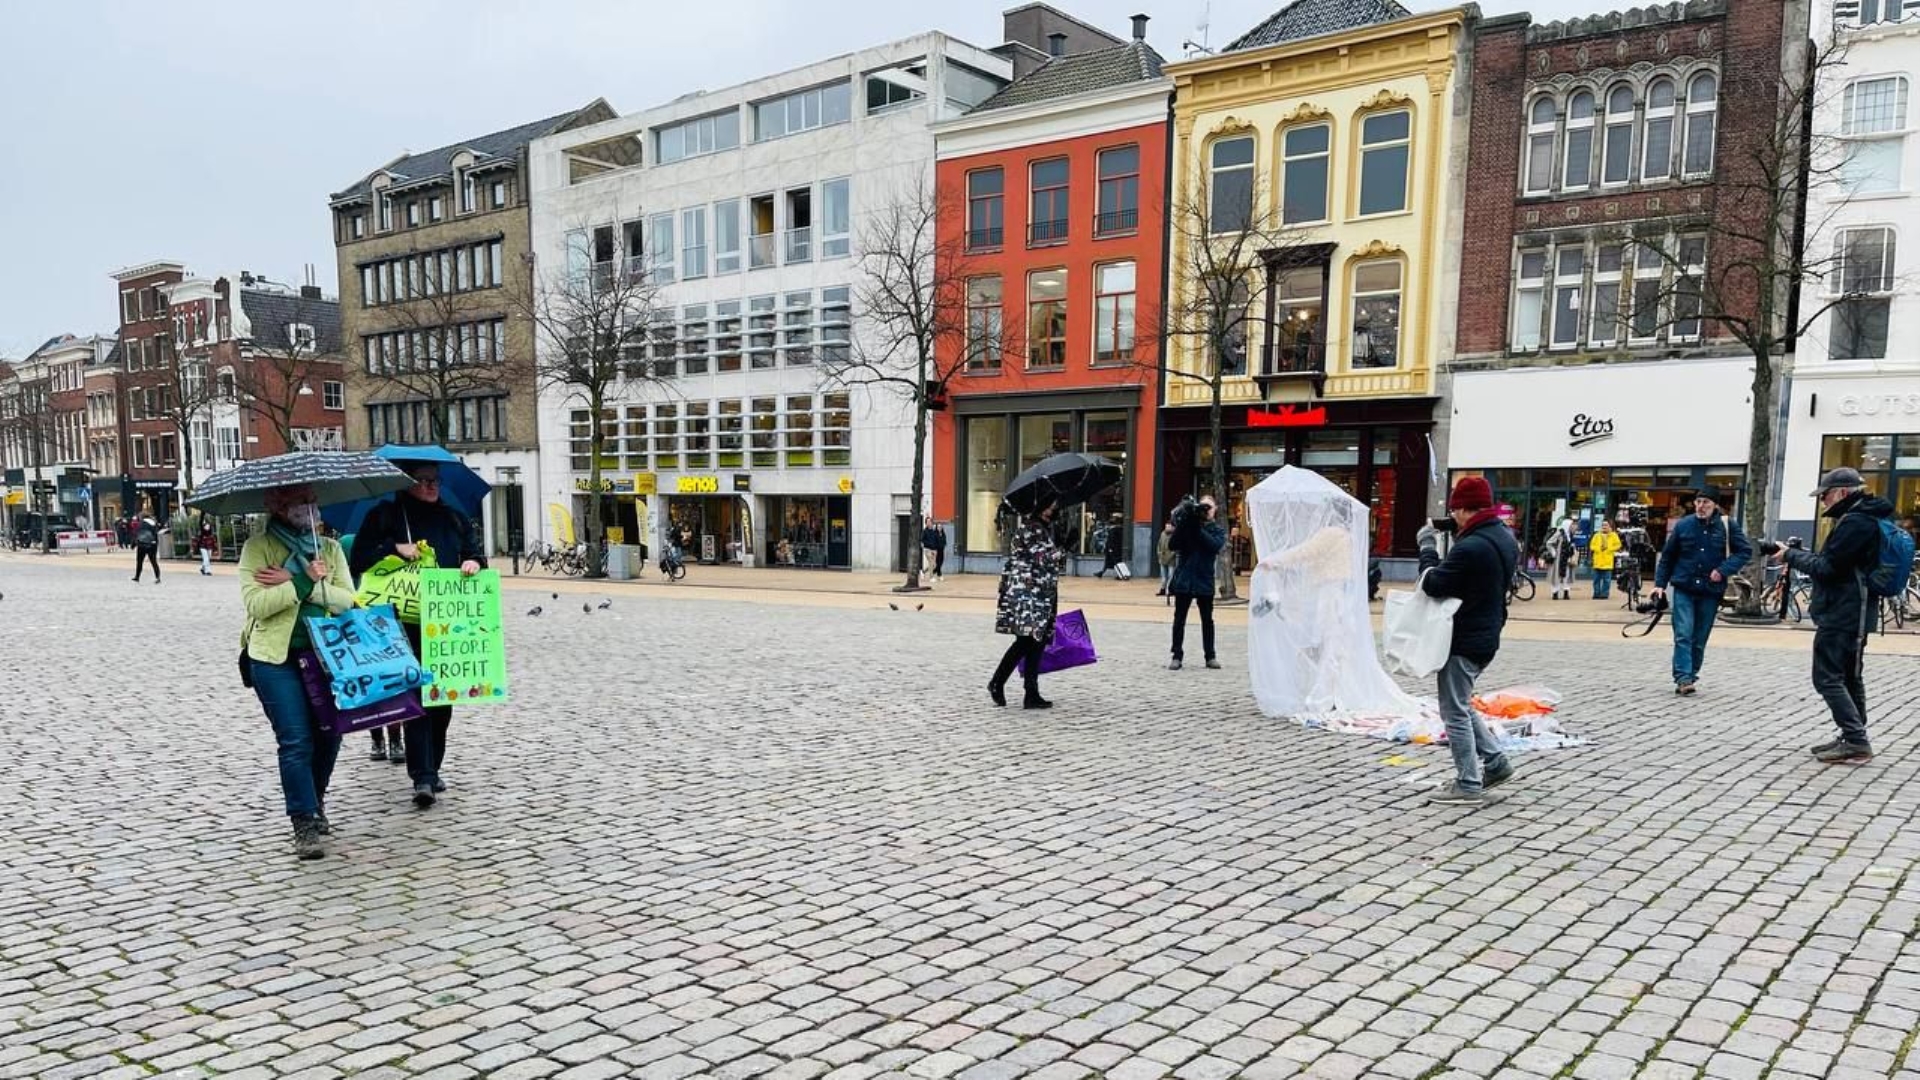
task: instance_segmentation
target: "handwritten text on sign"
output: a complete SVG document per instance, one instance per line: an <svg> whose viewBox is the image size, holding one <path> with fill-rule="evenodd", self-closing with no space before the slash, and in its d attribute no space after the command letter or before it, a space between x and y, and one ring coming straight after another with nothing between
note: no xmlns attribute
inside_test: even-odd
<svg viewBox="0 0 1920 1080"><path fill-rule="evenodd" d="M349 709L383 700L424 685L432 678L415 659L391 606L382 606L366 609L354 609L333 617L309 617L308 626L313 645L333 679L332 689L338 707Z"/></svg>
<svg viewBox="0 0 1920 1080"><path fill-rule="evenodd" d="M426 705L503 703L509 698L509 679L506 671L499 573L488 569L466 578L456 570L424 569L420 573L422 608L422 662L434 676L433 684L423 691L423 701Z"/></svg>

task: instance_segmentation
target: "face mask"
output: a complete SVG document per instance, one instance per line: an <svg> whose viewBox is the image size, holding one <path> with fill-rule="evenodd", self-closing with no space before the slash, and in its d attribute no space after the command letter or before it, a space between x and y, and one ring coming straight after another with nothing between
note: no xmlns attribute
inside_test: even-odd
<svg viewBox="0 0 1920 1080"><path fill-rule="evenodd" d="M288 507L284 512L284 516L289 523L297 527L309 529L315 527L319 517L319 509L315 503L305 503Z"/></svg>

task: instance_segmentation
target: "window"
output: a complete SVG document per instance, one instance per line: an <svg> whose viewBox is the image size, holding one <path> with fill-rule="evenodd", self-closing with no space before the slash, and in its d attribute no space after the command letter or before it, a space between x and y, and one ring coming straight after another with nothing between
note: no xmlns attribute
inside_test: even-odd
<svg viewBox="0 0 1920 1080"><path fill-rule="evenodd" d="M378 229L383 232L392 230L393 226L392 203L391 197L384 192L376 196L378 217Z"/></svg>
<svg viewBox="0 0 1920 1080"><path fill-rule="evenodd" d="M1325 123L1288 129L1283 136L1282 222L1286 224L1316 222L1328 220L1329 171L1331 127Z"/></svg>
<svg viewBox="0 0 1920 1080"><path fill-rule="evenodd" d="M813 362L811 291L785 293L781 321L782 330L779 346L785 365L806 365Z"/></svg>
<svg viewBox="0 0 1920 1080"><path fill-rule="evenodd" d="M1390 368L1398 365L1400 298L1402 271L1398 261L1374 261L1358 264L1354 275L1352 364L1354 368Z"/></svg>
<svg viewBox="0 0 1920 1080"><path fill-rule="evenodd" d="M1670 337L1676 341L1694 341L1700 338L1702 331L1702 286L1704 274L1704 237L1680 237L1678 262L1675 269L1673 322Z"/></svg>
<svg viewBox="0 0 1920 1080"><path fill-rule="evenodd" d="M775 265L775 208L773 195L752 196L748 204L749 266L753 269L767 268Z"/></svg>
<svg viewBox="0 0 1920 1080"><path fill-rule="evenodd" d="M985 101L1006 84L1005 79L987 75L956 63L949 56L945 65L944 82L946 101L960 111L964 112Z"/></svg>
<svg viewBox="0 0 1920 1080"><path fill-rule="evenodd" d="M1031 272L1028 276L1029 368L1061 368L1065 364L1068 317L1066 300L1067 292L1067 271L1063 268Z"/></svg>
<svg viewBox="0 0 1920 1080"><path fill-rule="evenodd" d="M1904 154L1904 132L1908 93L1907 79L1895 76L1854 81L1845 86L1842 97L1842 134L1845 150L1840 172L1850 194L1899 191L1902 180L1901 160Z"/></svg>
<svg viewBox="0 0 1920 1080"><path fill-rule="evenodd" d="M1029 217L1029 244L1036 246L1065 242L1068 236L1069 194L1069 164L1067 158L1056 158L1033 163L1030 168L1031 210Z"/></svg>
<svg viewBox="0 0 1920 1080"><path fill-rule="evenodd" d="M810 261L812 256L812 195L810 186L788 190L785 197L787 229L785 235L785 247L783 261L789 264Z"/></svg>
<svg viewBox="0 0 1920 1080"><path fill-rule="evenodd" d="M848 466L851 462L851 418L850 395L845 391L827 393L822 396L821 435L820 443L823 447L822 464L826 466Z"/></svg>
<svg viewBox="0 0 1920 1080"><path fill-rule="evenodd" d="M741 301L720 301L715 307L714 340L715 366L719 372L736 372L741 370L742 359L741 344Z"/></svg>
<svg viewBox="0 0 1920 1080"><path fill-rule="evenodd" d="M850 181L844 178L825 181L821 187L822 215L820 253L822 259L846 257L851 251Z"/></svg>
<svg viewBox="0 0 1920 1080"><path fill-rule="evenodd" d="M1597 348L1611 347L1618 341L1620 325L1620 301L1623 272L1623 247L1617 244L1605 244L1597 248L1595 260L1592 299L1588 332L1588 345Z"/></svg>
<svg viewBox="0 0 1920 1080"><path fill-rule="evenodd" d="M1666 261L1657 239L1640 241L1630 246L1628 253L1630 260L1625 268L1632 273L1629 331L1629 344L1645 344L1654 341L1660 327L1660 307L1663 289L1663 276Z"/></svg>
<svg viewBox="0 0 1920 1080"><path fill-rule="evenodd" d="M695 207L682 212L682 277L688 279L703 277L707 274L706 207Z"/></svg>
<svg viewBox="0 0 1920 1080"><path fill-rule="evenodd" d="M1545 250L1521 250L1519 257L1512 343L1514 350L1523 352L1537 350L1541 343L1541 332L1544 304L1547 257Z"/></svg>
<svg viewBox="0 0 1920 1080"><path fill-rule="evenodd" d="M1601 178L1603 185L1623 185L1630 181L1634 121L1634 98L1632 88L1619 84L1609 91L1607 99Z"/></svg>
<svg viewBox="0 0 1920 1080"><path fill-rule="evenodd" d="M1002 278L996 275L969 279L967 292L966 368L971 371L996 371L1000 368L1004 349Z"/></svg>
<svg viewBox="0 0 1920 1080"><path fill-rule="evenodd" d="M1248 323L1254 316L1250 309L1250 287L1244 277L1228 280L1214 276L1204 287L1208 290L1207 304L1211 305L1213 297L1219 295L1215 290L1230 289L1226 302L1226 317L1231 320L1217 341L1209 341L1209 348L1214 366L1223 374L1233 376L1244 375L1247 370Z"/></svg>
<svg viewBox="0 0 1920 1080"><path fill-rule="evenodd" d="M730 199L714 204L714 274L736 273L741 269L740 200Z"/></svg>
<svg viewBox="0 0 1920 1080"><path fill-rule="evenodd" d="M779 466L777 452L779 417L776 398L768 397L750 399L750 463L755 467L770 468Z"/></svg>
<svg viewBox="0 0 1920 1080"><path fill-rule="evenodd" d="M1096 363L1118 363L1132 361L1135 341L1136 269L1134 261L1101 264L1095 268L1095 348L1094 359Z"/></svg>
<svg viewBox="0 0 1920 1080"><path fill-rule="evenodd" d="M926 66L923 60L871 73L865 77L866 111L873 114L908 105L923 99L926 91Z"/></svg>
<svg viewBox="0 0 1920 1080"><path fill-rule="evenodd" d="M1665 180L1672 176L1674 143L1675 113L1678 104L1675 85L1670 79L1660 78L1650 83L1647 92L1645 126L1642 149L1642 181Z"/></svg>
<svg viewBox="0 0 1920 1080"><path fill-rule="evenodd" d="M463 168L457 171L457 180L460 193L459 206L459 212L463 214L471 213L477 208L477 185L476 180L468 169Z"/></svg>
<svg viewBox="0 0 1920 1080"><path fill-rule="evenodd" d="M968 208L968 227L966 247L970 250L976 250L999 247L1003 242L1004 208L1004 178L1002 169L997 167L969 172L967 176Z"/></svg>
<svg viewBox="0 0 1920 1080"><path fill-rule="evenodd" d="M1887 354L1891 294L1894 285L1895 235L1887 227L1843 230L1835 240L1835 256L1838 273L1830 278L1829 291L1842 297L1832 306L1829 346L1830 359L1884 358Z"/></svg>
<svg viewBox="0 0 1920 1080"><path fill-rule="evenodd" d="M674 237L674 214L656 214L648 220L647 229L649 244L649 272L654 282L660 284L672 283L675 279L675 261L677 256Z"/></svg>
<svg viewBox="0 0 1920 1080"><path fill-rule="evenodd" d="M1404 211L1408 204L1408 172L1410 152L1411 113L1408 109L1368 115L1362 122L1359 215Z"/></svg>
<svg viewBox="0 0 1920 1080"><path fill-rule="evenodd" d="M1568 349L1574 347L1579 339L1581 312L1581 295L1583 290L1585 266L1585 250L1583 246L1561 247L1556 254L1552 321L1550 342L1553 349Z"/></svg>
<svg viewBox="0 0 1920 1080"><path fill-rule="evenodd" d="M734 110L681 122L655 130L655 153L657 164L667 164L688 158L735 148L739 146L739 112Z"/></svg>
<svg viewBox="0 0 1920 1080"><path fill-rule="evenodd" d="M1213 234L1244 231L1251 224L1253 213L1255 140L1250 136L1219 140L1210 148L1209 229Z"/></svg>
<svg viewBox="0 0 1920 1080"><path fill-rule="evenodd" d="M764 141L851 120L851 83L839 82L755 104L756 141Z"/></svg>
<svg viewBox="0 0 1920 1080"><path fill-rule="evenodd" d="M792 395L785 398L784 433L785 445L784 466L789 467L809 467L815 464L814 443L814 420L813 399L811 395Z"/></svg>
<svg viewBox="0 0 1920 1080"><path fill-rule="evenodd" d="M441 222L444 218L445 201L443 196L431 196L427 201L427 218L429 222Z"/></svg>
<svg viewBox="0 0 1920 1080"><path fill-rule="evenodd" d="M819 339L822 343L820 351L823 360L829 362L843 362L849 357L851 337L851 286L835 286L822 289L818 323Z"/></svg>
<svg viewBox="0 0 1920 1080"><path fill-rule="evenodd" d="M1712 73L1701 73L1693 78L1688 87L1686 110L1686 125L1683 160L1683 176L1705 175L1712 171L1717 103L1717 81Z"/></svg>
<svg viewBox="0 0 1920 1080"><path fill-rule="evenodd" d="M323 407L328 410L344 410L344 385L341 381L327 380L323 382Z"/></svg>
<svg viewBox="0 0 1920 1080"><path fill-rule="evenodd" d="M405 220L408 227L418 227L421 223L421 204L419 200L410 200L406 203L405 212Z"/></svg>
<svg viewBox="0 0 1920 1080"><path fill-rule="evenodd" d="M1527 155L1525 181L1525 191L1530 194L1550 192L1552 185L1553 158L1556 129L1556 108L1552 97L1543 96L1535 99L1530 108L1527 140Z"/></svg>
<svg viewBox="0 0 1920 1080"><path fill-rule="evenodd" d="M1571 95L1568 105L1564 137L1564 162L1562 188L1568 190L1584 189L1591 184L1594 114L1595 103L1592 93L1581 91Z"/></svg>
<svg viewBox="0 0 1920 1080"><path fill-rule="evenodd" d="M1902 18L1903 0L1859 0L1858 25L1868 26L1881 22L1897 22Z"/></svg>
<svg viewBox="0 0 1920 1080"><path fill-rule="evenodd" d="M1001 538L997 523L997 514L1009 476L1008 418L1002 415L970 417L966 421L966 464L965 549L977 552L991 552L1001 550Z"/></svg>
<svg viewBox="0 0 1920 1080"><path fill-rule="evenodd" d="M777 319L777 299L773 295L751 297L748 302L749 314L748 320L747 355L750 369L769 369L775 366L775 347Z"/></svg>
<svg viewBox="0 0 1920 1080"><path fill-rule="evenodd" d="M366 224L366 215L362 213L355 213L350 220L350 237L355 240L364 237Z"/></svg>
<svg viewBox="0 0 1920 1080"><path fill-rule="evenodd" d="M1139 183L1139 149L1137 144L1100 150L1097 156L1098 185L1095 236L1102 236L1132 233L1138 229Z"/></svg>
<svg viewBox="0 0 1920 1080"><path fill-rule="evenodd" d="M505 181L496 181L491 184L489 200L491 209L503 209L507 204L507 185Z"/></svg>

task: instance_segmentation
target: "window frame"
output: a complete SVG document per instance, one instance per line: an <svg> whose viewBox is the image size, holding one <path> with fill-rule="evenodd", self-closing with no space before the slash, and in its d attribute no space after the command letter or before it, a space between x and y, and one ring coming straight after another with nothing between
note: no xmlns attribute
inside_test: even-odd
<svg viewBox="0 0 1920 1080"><path fill-rule="evenodd" d="M1257 163L1259 159L1258 139L1255 133L1246 132L1219 136L1209 140L1204 149L1207 166L1207 234L1213 236L1242 232L1252 227L1257 211ZM1219 180L1223 173L1236 174L1244 171L1246 175L1245 215L1237 224L1222 221L1219 194ZM1221 148L1245 141L1248 147L1247 161L1222 167L1216 161Z"/></svg>
<svg viewBox="0 0 1920 1080"><path fill-rule="evenodd" d="M1358 116L1356 126L1353 219L1372 219L1411 212L1414 179L1413 156L1416 115L1413 105L1409 103L1370 111ZM1369 155L1392 152L1398 150L1404 154L1400 176L1400 202L1396 208L1369 211L1365 209L1368 189L1366 166ZM1405 137L1368 142L1367 130L1368 124L1397 114L1405 114L1407 127Z"/></svg>
<svg viewBox="0 0 1920 1080"><path fill-rule="evenodd" d="M1517 247L1513 271L1514 277L1514 295L1509 336L1509 345L1512 352L1537 353L1545 345L1546 337L1543 326L1547 309L1548 284L1551 250L1547 245ZM1534 316L1530 343L1522 344L1519 318L1521 307L1519 298L1522 292L1538 293L1539 306ZM1527 273L1527 257L1536 254L1540 260L1539 274L1530 277Z"/></svg>
<svg viewBox="0 0 1920 1080"><path fill-rule="evenodd" d="M1828 359L1838 361L1885 359L1891 345L1890 337L1892 306L1897 284L1898 230L1890 224L1864 223L1845 227L1836 233L1834 244L1836 272L1828 276L1823 290L1829 301L1827 327ZM1863 353L1858 347L1842 351L1837 347L1842 337L1838 328L1856 304L1884 305L1887 318L1878 353ZM1871 288L1848 289L1849 279L1853 277L1847 245L1853 234L1881 233L1880 270ZM1853 331L1848 338L1857 345L1861 335Z"/></svg>
<svg viewBox="0 0 1920 1080"><path fill-rule="evenodd" d="M1560 106L1556 98L1550 92L1533 96L1527 107L1527 122L1522 161L1522 192L1527 195L1549 195L1555 188ZM1543 142L1546 153L1541 184L1535 185L1533 150ZM1542 104L1547 105L1548 115L1544 122L1534 118Z"/></svg>
<svg viewBox="0 0 1920 1080"><path fill-rule="evenodd" d="M1592 190L1594 186L1594 150L1599 102L1590 88L1582 87L1569 92L1562 129L1560 152L1561 163L1559 190L1569 192ZM1575 117L1575 105L1584 99L1588 103L1588 112L1585 118ZM1577 135L1584 135L1585 147L1583 154L1575 155L1574 140ZM1572 176L1572 170L1577 163L1582 167L1581 179L1576 183Z"/></svg>
<svg viewBox="0 0 1920 1080"><path fill-rule="evenodd" d="M1904 145L1908 131L1908 110L1910 102L1910 80L1903 72L1883 72L1850 80L1842 87L1839 138L1845 151L1839 170L1843 181L1848 183L1848 194L1859 196L1895 195L1905 191ZM1874 144L1896 144L1894 159L1895 171L1887 185L1869 187L1861 182L1861 177L1847 175L1856 148ZM1859 123L1857 103L1860 90L1869 84L1893 83L1893 113L1890 126L1868 129Z"/></svg>
<svg viewBox="0 0 1920 1080"><path fill-rule="evenodd" d="M1586 245L1584 238L1578 242L1556 245L1552 253L1550 291L1551 304L1548 315L1547 346L1549 352L1564 352L1578 350L1584 340L1585 313L1583 302L1588 264ZM1567 309L1573 335L1565 341L1560 340L1562 297L1570 295L1572 303ZM1577 255L1579 262L1577 268L1569 274L1565 269L1565 259L1570 255Z"/></svg>
<svg viewBox="0 0 1920 1080"><path fill-rule="evenodd" d="M1135 142L1099 148L1095 154L1096 178L1095 216L1093 234L1096 239L1132 235L1138 232L1140 200L1140 145ZM1109 156L1127 152L1133 152L1133 166L1131 171L1108 171ZM1116 191L1114 210L1104 210L1110 188Z"/></svg>
<svg viewBox="0 0 1920 1080"><path fill-rule="evenodd" d="M1348 269L1348 326L1353 328L1346 351L1346 363L1349 371L1381 371L1400 370L1404 337L1405 320L1399 316L1404 306L1407 287L1407 265L1404 259L1396 257L1355 260ZM1354 347L1358 342L1359 306L1363 299L1387 296L1399 297L1395 314L1395 337L1393 349L1393 363L1388 365L1359 365L1354 363ZM1390 292L1378 289L1361 291L1358 280L1363 270L1378 266L1393 266L1397 273L1396 287Z"/></svg>
<svg viewBox="0 0 1920 1080"><path fill-rule="evenodd" d="M1070 158L1064 155L1053 155L1028 162L1029 190L1028 247L1046 247L1068 243L1070 232L1072 167ZM1039 170L1058 166L1062 172L1058 182L1041 182ZM1051 216L1041 218L1043 199Z"/></svg>
<svg viewBox="0 0 1920 1080"><path fill-rule="evenodd" d="M1675 152L1679 147L1684 103L1679 79L1674 75L1664 73L1648 80L1643 93L1640 146L1640 180L1644 183L1670 181L1676 178ZM1656 123L1665 124L1665 155L1658 175L1653 174L1651 165L1654 142L1652 132ZM1663 86L1672 96L1672 100L1667 106L1656 106L1654 102L1655 90Z"/></svg>
<svg viewBox="0 0 1920 1080"><path fill-rule="evenodd" d="M1004 246L1006 185L1004 167L996 165L967 171L965 175L967 209L965 247L967 251L987 251L1000 249ZM998 225L981 228L976 226L976 212L989 207L997 211ZM975 190L975 179L993 175L998 180L998 191L979 195Z"/></svg>
<svg viewBox="0 0 1920 1080"><path fill-rule="evenodd" d="M1599 155L1599 186L1603 188L1616 188L1627 187L1634 181L1635 135L1638 125L1639 104L1633 87L1624 81L1608 87L1599 120L1601 132ZM1623 175L1618 179L1610 179L1609 172L1612 162L1617 138L1625 141L1620 153L1620 163ZM1623 92L1626 96L1626 107L1624 113L1615 113L1614 102Z"/></svg>
<svg viewBox="0 0 1920 1080"><path fill-rule="evenodd" d="M1280 181L1279 185L1280 221L1281 226L1305 226L1330 222L1333 200L1331 163L1334 150L1333 126L1330 120L1317 120L1284 127L1278 134L1277 141L1280 157ZM1287 197L1289 179L1297 163L1315 161L1319 162L1322 199L1318 216L1294 219L1290 215L1291 204ZM1295 134L1316 129L1325 130L1327 142L1322 150L1295 155L1289 151L1289 141Z"/></svg>
<svg viewBox="0 0 1920 1080"><path fill-rule="evenodd" d="M1713 176L1717 147L1718 127L1717 122L1720 82L1717 71L1701 70L1688 75L1685 83L1686 91L1683 107L1685 131L1680 154L1680 179L1687 179ZM1706 131L1706 160L1703 168L1697 169L1690 168L1689 159L1697 123L1704 123ZM1704 104L1695 102L1692 89L1703 80L1713 80L1713 94L1711 100Z"/></svg>
<svg viewBox="0 0 1920 1080"><path fill-rule="evenodd" d="M1124 366L1134 363L1139 344L1138 325L1138 261L1133 259L1118 259L1093 264L1093 331L1089 343L1092 366ZM1124 266L1133 277L1131 287L1124 291L1102 292L1104 272ZM1102 330L1111 331L1114 348L1108 356L1100 348ZM1118 346L1123 337L1127 344L1123 352ZM1110 300L1112 310L1106 310Z"/></svg>
<svg viewBox="0 0 1920 1080"><path fill-rule="evenodd" d="M1027 371L1063 371L1067 367L1068 343L1071 331L1070 312L1070 279L1067 266L1030 269L1026 275L1027 349ZM1034 299L1034 284L1036 277L1045 274L1058 274L1060 279L1059 296ZM1036 351L1043 346L1050 357L1057 353L1059 362L1039 363L1035 361ZM1058 322L1058 336L1051 333L1056 317ZM1045 337L1038 336L1043 328L1048 332Z"/></svg>

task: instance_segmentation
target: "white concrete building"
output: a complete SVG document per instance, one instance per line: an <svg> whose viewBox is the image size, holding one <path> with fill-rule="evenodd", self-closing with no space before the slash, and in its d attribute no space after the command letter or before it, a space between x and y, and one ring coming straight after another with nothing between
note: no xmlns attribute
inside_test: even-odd
<svg viewBox="0 0 1920 1080"><path fill-rule="evenodd" d="M884 389L827 386L822 374L822 352L845 348L862 329L855 307L864 221L895 200L932 197L935 122L957 116L1012 78L1011 45L994 52L930 32L720 90L689 94L658 108L538 139L530 146L531 238L537 272L612 274L643 269L663 285L672 320L632 359L672 378L632 385L608 412L610 444L602 469L611 526L654 546L670 527L689 537L689 559L884 570L897 565L911 479L913 409L905 398ZM532 533L553 541L558 508L584 522L588 469L585 409L550 389L541 397L539 493L548 510Z"/></svg>
<svg viewBox="0 0 1920 1080"><path fill-rule="evenodd" d="M1838 42L1844 61L1831 68L1815 114L1816 146L1824 158L1808 193L1809 259L1833 260L1830 271L1815 277L1802 289L1801 311L1814 318L1797 347L1788 387L1779 516L1784 534L1814 537L1818 504L1808 496L1823 469L1844 465L1860 469L1874 491L1891 499L1900 515L1920 512L1920 336L1903 332L1920 325L1920 142L1910 134L1919 117L1910 101L1914 68L1920 67L1920 12L1897 0L1818 0L1812 24L1823 48ZM1832 163L1840 167L1834 180L1817 175Z"/></svg>

